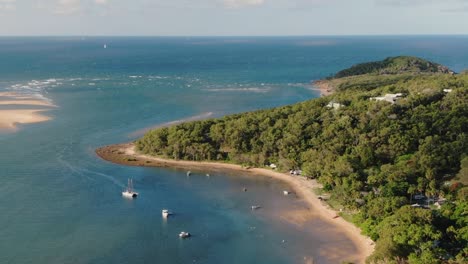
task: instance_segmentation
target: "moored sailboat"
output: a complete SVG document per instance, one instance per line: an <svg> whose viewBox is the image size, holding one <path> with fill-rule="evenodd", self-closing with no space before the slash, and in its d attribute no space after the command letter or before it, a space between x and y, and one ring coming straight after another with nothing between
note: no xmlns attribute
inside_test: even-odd
<svg viewBox="0 0 468 264"><path fill-rule="evenodd" d="M128 179L128 184L126 189L122 192L122 196L123 196L127 198L136 198L138 195L138 193L134 191L133 187L133 183L132 179Z"/></svg>

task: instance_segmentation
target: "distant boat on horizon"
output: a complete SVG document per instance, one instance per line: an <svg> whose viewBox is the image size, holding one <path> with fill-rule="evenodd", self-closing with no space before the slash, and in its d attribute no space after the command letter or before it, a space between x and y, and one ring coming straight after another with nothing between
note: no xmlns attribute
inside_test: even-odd
<svg viewBox="0 0 468 264"><path fill-rule="evenodd" d="M105 49L107 49L107 44L104 44L103 47Z"/></svg>
<svg viewBox="0 0 468 264"><path fill-rule="evenodd" d="M134 191L133 187L133 183L132 179L128 179L128 184L126 189L122 192L122 196L123 196L127 198L136 198L138 195L138 193Z"/></svg>

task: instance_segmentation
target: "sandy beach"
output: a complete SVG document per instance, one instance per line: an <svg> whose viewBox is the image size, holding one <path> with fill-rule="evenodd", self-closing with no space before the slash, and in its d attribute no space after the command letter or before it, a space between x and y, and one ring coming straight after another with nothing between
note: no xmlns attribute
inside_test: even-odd
<svg viewBox="0 0 468 264"><path fill-rule="evenodd" d="M313 86L316 87L317 90L320 91L320 94L322 97L327 96L333 94L334 90L334 88L328 80L318 80L313 82Z"/></svg>
<svg viewBox="0 0 468 264"><path fill-rule="evenodd" d="M13 106L13 108L0 108L0 130L15 131L18 129L17 124L28 124L49 121L51 118L42 113L57 106L45 100L30 96L19 94L12 92L0 92L0 107L4 107Z"/></svg>
<svg viewBox="0 0 468 264"><path fill-rule="evenodd" d="M285 182L290 185L297 195L308 204L309 208L307 211L301 211L295 212L293 217L289 217L285 219L299 226L314 217L319 217L342 231L355 245L357 249L356 254L349 256L347 260L357 263L365 263L365 259L374 251L374 244L372 240L365 236L361 235L361 230L341 217L337 217L337 212L332 209L325 203L321 201L313 191L313 189L321 187L315 180L308 180L303 177L286 174L268 169L258 168L246 168L238 165L214 162L204 162L182 161L165 159L137 153L133 144L129 143L103 147L96 150L97 155L105 160L119 164L134 166L166 167L184 169L196 171L205 171L218 170L242 172L244 174L269 177Z"/></svg>

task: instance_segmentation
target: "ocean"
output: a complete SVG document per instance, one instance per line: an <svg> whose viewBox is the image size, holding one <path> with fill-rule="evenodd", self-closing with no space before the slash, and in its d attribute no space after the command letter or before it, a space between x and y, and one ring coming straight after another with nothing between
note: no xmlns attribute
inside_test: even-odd
<svg viewBox="0 0 468 264"><path fill-rule="evenodd" d="M283 183L267 178L259 178L222 172L212 173L209 178L201 172L187 178L185 171L170 169L127 167L105 162L95 155L94 150L103 145L132 141L148 128L176 121L215 117L290 104L318 97L318 91L314 90L311 81L326 77L353 64L401 55L419 56L448 66L457 72L468 68L468 36L382 36L378 37L131 37L0 37L0 90L34 96L51 102L58 107L44 113L53 119L42 123L22 125L17 132L0 132L0 263L228 263L301 263L312 258L317 263L336 263L347 258L356 249L348 238L319 219L305 223L307 229L284 219L293 211L307 206L295 196L282 196L282 190L289 188ZM122 199L121 192L130 177L141 196L134 200ZM163 207L174 211L175 215L166 221L160 216ZM178 238L179 231L190 231L194 236L184 241ZM262 204L261 210L250 211L252 204ZM0 105L0 109L12 109L12 105Z"/></svg>

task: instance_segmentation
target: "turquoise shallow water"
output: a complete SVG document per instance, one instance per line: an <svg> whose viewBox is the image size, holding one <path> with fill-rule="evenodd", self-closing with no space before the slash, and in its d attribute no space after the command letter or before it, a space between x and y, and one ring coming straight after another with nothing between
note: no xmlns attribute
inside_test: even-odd
<svg viewBox="0 0 468 264"><path fill-rule="evenodd" d="M396 55L417 55L445 64L457 71L468 68L468 37L439 37L250 38L0 38L0 91L11 91L45 97L59 107L46 113L54 119L49 122L24 126L16 133L0 133L0 263L161 263L300 263L306 255L321 263L335 263L355 249L345 236L318 220L310 223L308 232L286 222L279 213L286 209L304 208L303 204L293 196L285 197L280 193L287 186L272 180L214 173L208 178L202 172L187 179L184 171L150 168L125 167L105 162L95 157L94 148L103 145L129 141L135 138L139 130L156 125L201 115L213 117L288 104L316 97L318 93L311 89L310 81L328 76L338 70L356 63ZM122 199L120 193L129 177L133 178L141 197L133 201ZM161 218L161 208L170 208L177 213L165 223ZM176 235L183 230L190 231L195 236L183 242ZM255 213L248 210L251 204L260 204L265 207ZM246 185L250 192L239 192Z"/></svg>

